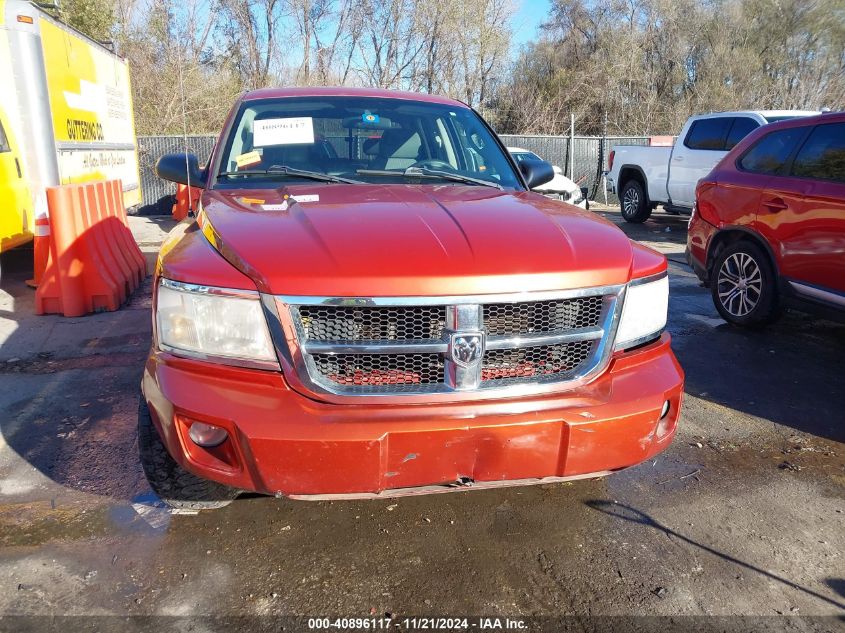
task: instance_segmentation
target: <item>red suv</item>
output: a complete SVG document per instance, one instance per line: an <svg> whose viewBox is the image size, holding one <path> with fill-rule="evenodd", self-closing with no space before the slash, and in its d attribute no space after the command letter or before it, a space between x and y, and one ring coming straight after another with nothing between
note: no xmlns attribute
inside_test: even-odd
<svg viewBox="0 0 845 633"><path fill-rule="evenodd" d="M689 224L687 258L697 275L710 286L715 306L724 319L731 323L746 326L759 326L775 320L784 304L840 318L845 307L845 112L785 121L761 127L743 140L697 185L695 208Z"/></svg>

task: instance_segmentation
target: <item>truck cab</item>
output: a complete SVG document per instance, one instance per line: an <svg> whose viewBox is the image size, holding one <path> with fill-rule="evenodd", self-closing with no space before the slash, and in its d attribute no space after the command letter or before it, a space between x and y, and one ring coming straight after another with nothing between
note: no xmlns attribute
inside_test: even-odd
<svg viewBox="0 0 845 633"><path fill-rule="evenodd" d="M616 146L610 154L610 164L607 176L608 189L618 194L623 217L626 221L634 223L644 222L658 205L662 205L668 213L690 212L694 203L696 185L736 144L760 126L787 119L818 114L810 111L738 111L696 115L689 118L671 147Z"/></svg>

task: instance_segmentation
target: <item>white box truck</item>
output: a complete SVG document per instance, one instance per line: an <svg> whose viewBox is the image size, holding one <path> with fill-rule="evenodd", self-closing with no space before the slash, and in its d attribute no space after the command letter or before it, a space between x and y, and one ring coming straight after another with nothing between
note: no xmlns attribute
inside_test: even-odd
<svg viewBox="0 0 845 633"><path fill-rule="evenodd" d="M37 230L45 230L43 219L47 218L46 187L104 179L122 179L126 208L141 204L141 195L128 63L106 47L55 19L32 3L21 0L0 0L0 252L30 241Z"/></svg>

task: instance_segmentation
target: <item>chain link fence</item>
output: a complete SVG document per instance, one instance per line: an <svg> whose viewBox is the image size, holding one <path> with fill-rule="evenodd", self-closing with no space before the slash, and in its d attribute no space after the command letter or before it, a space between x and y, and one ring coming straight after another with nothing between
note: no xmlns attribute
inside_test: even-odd
<svg viewBox="0 0 845 633"><path fill-rule="evenodd" d="M176 184L158 178L154 172L155 163L163 154L184 152L187 145L188 152L195 154L199 158L200 164L204 164L210 155L216 139L214 135L195 135L187 137L187 143L185 137L179 136L141 136L137 137L141 190L144 204L136 211L143 215L170 215L176 191Z"/></svg>
<svg viewBox="0 0 845 633"><path fill-rule="evenodd" d="M588 187L590 200L604 202L604 185L602 174L607 168L607 156L616 145L648 145L649 137L645 136L621 137L623 136L602 137L576 136L572 139L567 136L513 135L499 135L506 147L516 147L530 151L549 162L560 167L565 175L583 187ZM619 198L607 191L607 203L616 205ZM570 151L572 151L571 174L570 171ZM573 140L571 150L569 141Z"/></svg>
<svg viewBox="0 0 845 633"><path fill-rule="evenodd" d="M506 146L529 150L562 169L563 173L579 184L588 188L590 200L605 202L602 173L607 167L607 155L616 145L648 145L649 137L642 136L620 137L598 137L574 136L571 149L569 136L501 135L501 139ZM184 151L186 140L180 136L140 136L138 140L141 188L145 205L138 210L142 214L170 214L176 189L175 185L157 178L153 170L156 161L164 154ZM187 137L188 151L197 155L200 164L206 163L217 137L212 135L194 135ZM607 191L607 203L618 204L618 198ZM570 150L572 154L572 167L570 175Z"/></svg>

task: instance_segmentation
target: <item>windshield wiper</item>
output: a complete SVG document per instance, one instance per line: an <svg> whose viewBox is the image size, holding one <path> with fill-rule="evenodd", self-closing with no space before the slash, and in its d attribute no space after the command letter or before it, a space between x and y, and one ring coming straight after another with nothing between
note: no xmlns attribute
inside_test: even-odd
<svg viewBox="0 0 845 633"><path fill-rule="evenodd" d="M391 170L360 169L355 172L359 175L366 176L401 176L409 178L438 178L465 183L493 187L501 190L503 188L499 183L451 172L411 166L403 171Z"/></svg>
<svg viewBox="0 0 845 633"><path fill-rule="evenodd" d="M232 171L220 172L217 176L226 176L257 175L261 176L274 175L283 175L295 177L300 177L325 182L355 184L364 184L362 181L354 180L319 172L298 169L283 165L273 165L263 170L254 170Z"/></svg>

